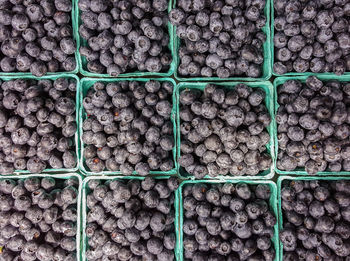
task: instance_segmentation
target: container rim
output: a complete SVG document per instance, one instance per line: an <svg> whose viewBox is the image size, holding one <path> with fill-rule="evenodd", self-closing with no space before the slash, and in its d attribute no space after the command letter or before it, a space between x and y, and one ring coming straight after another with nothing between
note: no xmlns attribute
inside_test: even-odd
<svg viewBox="0 0 350 261"><path fill-rule="evenodd" d="M310 71L302 73L294 72L289 72L283 75L275 73L273 69L273 66L275 62L274 56L275 52L274 43L274 35L275 31L274 24L275 13L274 8L274 4L273 0L271 2L271 12L270 10L271 16L271 41L270 39L271 45L271 71L273 76L279 77L284 76L282 77L289 76L309 76L313 75L318 76L330 76L334 77L339 76L334 73L327 72L323 73L314 73ZM345 72L343 75L343 76L350 75L350 72Z"/></svg>
<svg viewBox="0 0 350 261"><path fill-rule="evenodd" d="M306 79L312 75L301 75L297 76L289 77L284 76L275 78L273 83L274 89L274 94L275 116L279 107L278 98L278 90L279 86L289 80L297 80L305 83ZM277 158L279 145L278 142L278 130L277 132L278 125L276 121L275 122L274 142L275 146L275 155L276 155L274 163L274 168L277 174L282 175L308 175L308 173L302 168L292 171L286 171L278 169L277 164ZM350 75L346 75L338 76L321 74L317 74L313 76L317 76L316 77L323 82L333 80L337 80L341 82L346 82L350 81ZM332 171L322 171L324 172L319 172L314 176L335 176L350 175L350 171L330 172Z"/></svg>
<svg viewBox="0 0 350 261"><path fill-rule="evenodd" d="M82 211L82 235L81 246L82 260L86 260L86 254L88 247L87 237L85 229L87 224L87 214L88 208L86 203L86 199L88 194L87 192L88 188L87 185L90 180L105 180L103 181L119 179L120 180L143 180L147 177L139 176L89 176L84 178L82 185L82 206L85 207ZM174 207L174 232L177 239L180 233L177 229L176 222L177 212L176 203L176 199L173 205ZM174 251L175 259L176 261L180 247L182 246L177 244L178 240L176 239L176 243ZM167 175L163 175L161 176L153 176L152 178L161 180L169 178L173 176ZM176 198L176 193L178 189L173 192Z"/></svg>
<svg viewBox="0 0 350 261"><path fill-rule="evenodd" d="M63 173L55 175L44 174L40 174L18 175L11 175L7 176L7 175L0 176L0 180L3 179L22 179L36 177L42 178L46 177L50 177L54 179L66 179L72 177L74 177L78 179L79 183L78 189L77 206L77 219L76 223L77 223L76 244L76 251L75 249L77 260L79 261L84 259L81 259L81 235L80 230L81 232L81 225L82 211L81 207L82 187L83 181L82 177L78 174L73 172L72 173L68 172L67 173Z"/></svg>
<svg viewBox="0 0 350 261"><path fill-rule="evenodd" d="M178 204L175 208L179 211L176 217L176 221L177 225L181 232L177 243L179 246L183 246L183 240L184 236L183 229L182 230L184 220L183 209L183 201L182 190L184 185L191 184L203 183L212 184L217 184L232 183L236 184L239 183L243 183L255 186L261 184L265 184L269 186L271 190L271 194L269 199L269 203L270 211L272 211L276 219L276 223L273 228L274 230L274 236L270 239L273 244L275 252L275 256L274 261L279 261L279 246L280 248L279 239L279 231L277 199L277 187L274 181L268 180L256 180L234 179L227 180L187 180L182 182L179 187L174 201ZM179 249L179 260L184 260L183 255L183 247Z"/></svg>
<svg viewBox="0 0 350 261"><path fill-rule="evenodd" d="M279 228L278 226L279 231L283 231L283 214L282 207L281 192L282 186L284 181L289 180L293 181L294 180L326 180L330 181L343 180L350 180L350 176L327 176L329 177L321 176L279 176L277 182L277 192L278 212L278 219ZM283 260L283 245L281 241L279 239L279 260Z"/></svg>
<svg viewBox="0 0 350 261"><path fill-rule="evenodd" d="M19 79L36 80L55 80L59 78L71 78L76 80L75 109L75 121L77 125L77 129L74 138L75 146L75 150L77 162L75 167L70 169L66 168L55 169L51 168L47 168L41 173L49 173L53 175L58 174L65 172L74 172L78 171L79 167L79 153L80 155L79 138L80 135L79 130L79 110L78 112L79 104L79 95L78 97L79 92L80 80L78 76L74 74L62 73L63 74L47 75L41 77L37 77L32 75L15 76L13 75L9 76L0 75L0 80L7 81ZM12 175L22 175L29 174L34 175L27 170L15 170L14 174L3 174L3 176L8 177Z"/></svg>
<svg viewBox="0 0 350 261"><path fill-rule="evenodd" d="M176 80L181 82L192 81L253 81L251 82L260 81L266 81L270 79L272 75L272 67L271 63L272 59L271 52L272 47L270 27L270 11L273 0L267 0L264 9L264 14L266 18L266 23L264 27L260 30L266 35L266 39L263 45L263 51L264 61L262 64L262 76L257 78L247 77L231 77L227 78L211 77L190 77L180 76L178 73L178 69L180 62L179 56L177 54L175 58L176 60L174 74ZM176 55L179 49L181 40L179 38L176 34L176 26L173 26L173 31L174 47ZM173 8L176 8L176 0L173 0Z"/></svg>
<svg viewBox="0 0 350 261"><path fill-rule="evenodd" d="M179 114L180 114L180 105L179 96L181 89L198 89L202 90L207 84L211 84L220 86L229 89L234 89L235 86L242 83L253 88L259 88L263 89L266 95L264 99L267 109L271 117L271 122L269 126L263 129L267 130L270 136L270 141L266 146L270 151L267 153L271 156L272 162L269 170L265 171L268 174L262 175L251 176L245 175L241 176L221 175L215 177L211 177L208 175L203 178L207 179L220 180L243 179L250 180L267 179L271 179L275 176L275 171L274 162L276 157L275 150L274 138L276 129L274 128L275 124L275 115L274 104L273 104L275 92L274 92L272 83L270 81L252 82L241 82L234 81L230 82L182 82L177 85L175 90L177 99L176 104L177 105L176 110L177 136L177 162L179 158L181 153L180 146L181 142L180 123L181 122ZM180 171L180 166L178 163L178 170L180 177L187 179L195 179L194 175L183 176Z"/></svg>
<svg viewBox="0 0 350 261"><path fill-rule="evenodd" d="M72 7L71 14L70 19L71 17L71 23L73 32L72 33L72 37L76 44L75 52L74 53L74 57L76 65L74 70L70 71L66 71L48 72L43 76L36 78L41 78L47 76L54 76L64 74L77 74L79 70L79 61L78 57L79 51L79 43L77 25L75 17L77 16L76 11L75 5L72 1ZM29 76L36 77L30 72L0 72L0 77L5 76L17 76L15 77ZM76 0L77 2L80 0Z"/></svg>
<svg viewBox="0 0 350 261"><path fill-rule="evenodd" d="M145 77L153 77L157 76L162 77L168 77L174 74L175 66L175 57L176 55L174 49L173 32L173 28L172 24L168 21L168 29L169 41L168 48L172 57L172 61L167 72L157 72L137 71L125 73L122 73L116 77L110 75L106 73L103 74L93 73L87 70L84 59L85 59L80 53L78 48L77 56L79 71L84 77L112 78ZM78 29L81 24L80 16L81 12L78 6L78 0L73 0L76 11L75 20L77 35L78 42L79 46L87 46L84 43L85 40L81 37L79 33L79 29ZM170 12L172 4L172 0L169 0L168 7L168 13Z"/></svg>
<svg viewBox="0 0 350 261"><path fill-rule="evenodd" d="M122 175L120 171L111 171L105 170L101 172L94 172L90 171L85 167L84 160L84 143L81 138L83 134L83 121L85 118L84 114L85 112L83 105L84 91L84 84L87 83L103 82L108 83L112 82L129 81L147 82L151 80L162 82L171 82L173 85L172 103L171 122L173 123L174 147L172 151L173 156L174 166L172 170L163 172L159 170L155 171L150 171L150 176L161 175L177 175L177 170L176 151L176 117L175 113L176 105L174 102L176 99L176 95L175 91L176 87L176 83L174 79L170 78L84 78L80 81L79 96L79 101L80 105L79 110L79 118L80 146L79 169L85 176L97 175L101 176L106 175ZM136 176L139 175L135 170L132 174Z"/></svg>

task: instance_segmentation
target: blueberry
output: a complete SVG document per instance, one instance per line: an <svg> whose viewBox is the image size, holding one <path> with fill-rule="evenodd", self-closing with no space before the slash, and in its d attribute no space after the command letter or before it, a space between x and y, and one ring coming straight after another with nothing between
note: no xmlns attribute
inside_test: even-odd
<svg viewBox="0 0 350 261"><path fill-rule="evenodd" d="M149 174L150 169L148 164L143 162L142 162L135 164L135 171L140 174L140 175L145 176L148 174Z"/></svg>
<svg viewBox="0 0 350 261"><path fill-rule="evenodd" d="M30 133L28 129L26 128L20 128L15 131L11 133L11 138L15 144L17 144L22 145L26 143L26 142L29 138Z"/></svg>
<svg viewBox="0 0 350 261"><path fill-rule="evenodd" d="M69 98L63 97L61 97L56 101L55 106L56 111L62 115L70 115L74 112L75 108L75 104L73 100Z"/></svg>
<svg viewBox="0 0 350 261"><path fill-rule="evenodd" d="M62 218L67 221L71 221L73 222L75 221L77 216L77 212L76 208L69 208L65 210L64 210L62 214Z"/></svg>
<svg viewBox="0 0 350 261"><path fill-rule="evenodd" d="M64 167L67 168L74 168L76 164L76 157L74 152L70 151L65 151L63 154L62 158Z"/></svg>
<svg viewBox="0 0 350 261"><path fill-rule="evenodd" d="M75 45L75 41L74 43L73 39L66 37L67 38L63 38L60 42L60 47L63 52L68 55L74 54L76 48Z"/></svg>
<svg viewBox="0 0 350 261"><path fill-rule="evenodd" d="M54 249L51 245L45 244L40 246L39 245L37 252L35 253L36 257L40 260L41 258L42 260L51 259L53 257L54 253Z"/></svg>

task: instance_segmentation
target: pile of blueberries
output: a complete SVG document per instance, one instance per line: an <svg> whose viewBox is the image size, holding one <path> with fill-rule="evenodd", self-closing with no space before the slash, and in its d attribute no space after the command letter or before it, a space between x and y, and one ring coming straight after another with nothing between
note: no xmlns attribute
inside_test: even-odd
<svg viewBox="0 0 350 261"><path fill-rule="evenodd" d="M80 48L80 54L87 60L87 71L100 74L107 73L112 76L117 76L122 73L138 71L157 72L164 72L168 71L173 58L168 47L169 42L168 23L168 0L124 0L120 1L98 0L79 0L78 5L81 12L80 16L82 23L79 28L79 33L81 37L87 41L87 45Z"/></svg>
<svg viewBox="0 0 350 261"><path fill-rule="evenodd" d="M345 261L349 260L350 254L350 196L349 192L350 184L349 180L330 181L322 180L302 181L304 180L296 180L284 183L281 191L283 218L283 229L280 233L280 239L283 245L283 261L310 260L334 260Z"/></svg>
<svg viewBox="0 0 350 261"><path fill-rule="evenodd" d="M96 82L88 91L82 103L87 116L83 123L82 141L87 145L83 151L86 166L93 172L97 173L106 169L110 171L120 171L124 175L130 175L136 170L137 174L144 176L148 174L153 170L170 171L174 166L173 156L174 138L173 124L171 120L173 84L167 81L150 80L146 82L130 81L109 82L111 83Z"/></svg>
<svg viewBox="0 0 350 261"><path fill-rule="evenodd" d="M236 0L214 1L190 0L176 0L176 7L169 14L169 19L172 24L176 26L176 34L180 39L180 46L178 54L180 61L178 71L180 76L191 77L195 76L228 78L232 76L251 77L261 77L262 73L262 65L264 61L263 46L266 40L266 36L262 29L266 24L266 17L264 16L265 0L254 0L244 1Z"/></svg>
<svg viewBox="0 0 350 261"><path fill-rule="evenodd" d="M2 72L29 72L36 76L44 76L47 72L70 71L75 70L76 66L75 54L76 44L73 38L73 33L71 17L72 7L72 0L33 0L29 1L21 0L2 0L0 3L0 31L1 55L0 68Z"/></svg>
<svg viewBox="0 0 350 261"><path fill-rule="evenodd" d="M340 75L346 71L350 71L350 35L349 30L350 0L319 0L315 1L293 0L274 0L274 12L275 10L274 27L275 30L273 42L275 49L275 62L273 67L274 72L281 75L290 72L294 72L301 73L309 71L316 73L331 72Z"/></svg>
<svg viewBox="0 0 350 261"><path fill-rule="evenodd" d="M24 179L0 179L0 238L1 252L0 259L3 261L9 261L18 260L29 261L38 260L42 261L57 260L72 261L77 260L76 246L77 224L77 212L78 190L79 182L77 178L61 179L55 179L48 177L41 178L37 177L32 177Z"/></svg>
<svg viewBox="0 0 350 261"><path fill-rule="evenodd" d="M87 197L87 207L89 208L87 216L87 225L85 231L88 241L88 248L86 255L86 260L146 260L173 261L175 258L174 251L176 243L174 221L175 217L174 208L175 191L179 184L177 178L170 178L166 180L158 179L148 177L143 180L120 180L116 179L103 182L96 180L89 180L88 185L90 191Z"/></svg>
<svg viewBox="0 0 350 261"><path fill-rule="evenodd" d="M19 79L6 81L1 83L0 92L0 174L11 174L16 170L27 170L32 173L39 173L48 168L60 169L65 168L71 169L76 166L75 144L74 139L77 130L75 106L76 92L76 80L68 78L59 78L55 80L40 79L42 80Z"/></svg>
<svg viewBox="0 0 350 261"><path fill-rule="evenodd" d="M306 172L310 174L314 174L328 170L333 172L346 171L350 171L350 114L348 109L350 96L350 84L345 82L341 82L334 80L323 82L314 76L309 76L304 83L298 80L288 80L278 87L278 102L280 106L277 111L276 117L276 121L278 125L278 148L279 146L277 166L280 170L290 171L300 168L305 168Z"/></svg>
<svg viewBox="0 0 350 261"><path fill-rule="evenodd" d="M270 136L266 129L269 125L271 121L270 115L264 103L265 95L264 89L256 88L252 88L244 84L237 84L234 88L226 89L214 84L207 84L203 91L191 88L182 90L179 95L180 109L180 124L181 140L179 165L185 169L188 174L194 175L195 178L200 179L206 176L215 177L219 175L232 175L236 176L249 175L257 175L260 171L264 171L269 169L272 163L271 157L266 150L266 146L270 140Z"/></svg>
<svg viewBox="0 0 350 261"><path fill-rule="evenodd" d="M276 219L269 206L269 201L271 193L269 186L264 184L254 185L248 185L245 183L240 183L234 184L230 183L220 184L196 183L196 184L184 186L182 193L183 197L184 218L183 227L184 239L183 243L184 251L184 260L226 260L230 261L247 260L256 260L271 261L275 260L276 253L271 240L274 234L274 226L276 223Z"/></svg>

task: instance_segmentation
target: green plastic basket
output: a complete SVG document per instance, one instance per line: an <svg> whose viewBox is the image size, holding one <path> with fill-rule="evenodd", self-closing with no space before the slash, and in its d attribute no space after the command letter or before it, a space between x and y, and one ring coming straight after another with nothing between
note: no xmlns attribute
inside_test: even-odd
<svg viewBox="0 0 350 261"><path fill-rule="evenodd" d="M76 65L75 69L73 71L53 72L47 72L46 75L47 76L73 74L77 74L79 70L79 63L78 59L79 49L79 38L78 29L75 17L77 16L76 11L75 5L73 4L71 12L71 17L73 33L72 36L76 43L76 50L74 54ZM1 72L0 70L0 76L14 76L18 77L23 76L34 76L29 72Z"/></svg>
<svg viewBox="0 0 350 261"><path fill-rule="evenodd" d="M81 212L81 204L82 178L79 174L75 173L66 173L64 174L59 174L52 176L53 175L43 174L35 174L18 176L14 175L6 176L0 176L0 179L11 179L22 180L28 178L36 177L40 178L49 177L56 179L65 179L74 178L78 179L79 183L78 191L77 210L77 226L76 245L77 261L83 260L85 259L81 259L81 224L82 219Z"/></svg>
<svg viewBox="0 0 350 261"><path fill-rule="evenodd" d="M279 240L278 221L277 198L277 187L275 183L271 181L263 180L228 180L224 181L206 180L188 180L182 182L178 188L175 200L176 205L176 209L179 211L176 216L176 223L178 227L181 232L177 238L178 242L177 244L180 246L183 246L183 223L184 218L183 207L183 201L182 190L184 186L188 184L205 183L209 184L230 183L236 184L239 183L245 183L251 185L265 184L269 186L271 190L271 195L269 200L269 204L270 210L272 210L276 218L277 222L274 227L274 235L272 239L272 242L274 246L276 255L274 261L279 261L278 255L279 251ZM179 256L181 261L184 260L184 254L183 247L179 248Z"/></svg>
<svg viewBox="0 0 350 261"><path fill-rule="evenodd" d="M72 172L76 172L79 168L79 156L80 152L79 141L79 112L78 110L80 101L78 96L79 94L79 90L80 82L79 78L75 75L71 74L63 74L65 73L58 75L49 75L41 77L36 77L31 75L17 76L0 76L0 80L5 81L13 80L17 79L38 80L46 79L51 80L55 80L59 78L66 78L75 79L76 81L76 101L75 99L76 107L76 117L77 131L74 138L75 146L75 151L77 160L77 164L75 168L69 169L65 168L57 169L48 168L43 171L42 173L53 173ZM27 170L17 170L12 174L16 175L29 174L31 173ZM8 175L3 175L6 176Z"/></svg>
<svg viewBox="0 0 350 261"><path fill-rule="evenodd" d="M86 58L79 53L79 49L77 53L79 69L80 73L85 76L92 77L114 78L131 77L155 77L153 76L165 77L169 76L173 74L175 70L175 56L173 34L173 28L172 24L168 22L169 43L168 45L171 55L173 59L171 63L167 72L142 72L138 71L120 74L118 77L113 77L108 74L100 74L89 72L87 68L87 62ZM79 27L82 23L80 18L81 12L78 7L78 0L73 0L76 11L75 21L77 33L77 39L78 46L87 46L87 41L81 37L80 38L79 31ZM170 12L172 4L171 0L169 0L168 8L168 12Z"/></svg>
<svg viewBox="0 0 350 261"><path fill-rule="evenodd" d="M278 135L277 128L277 124L275 121L275 128L274 126L275 133L274 138L275 150L275 155L276 155L274 163L274 168L276 173L286 175L308 175L304 168L298 168L293 171L287 171L279 170L277 167L278 144L278 140L277 135ZM305 76L283 77L277 77L274 81L274 89L275 93L274 97L275 101L274 100L275 108L275 116L279 107L277 96L278 85L281 85L288 80L300 80L303 84L310 75L303 75ZM346 75L340 76L333 75L317 74L317 78L323 81L323 82L331 80L337 80L341 82L350 82L350 75ZM321 175L319 176L326 175L350 175L350 171L345 171L335 172L326 171L322 172L317 172L316 176Z"/></svg>
<svg viewBox="0 0 350 261"><path fill-rule="evenodd" d="M284 181L289 180L289 181L298 180L309 180L307 181L314 180L324 180L328 181L345 180L350 180L350 177L329 177L305 176L300 176L296 177L288 176L280 176L278 179L277 183L278 197L278 208L279 226L279 230L280 232L283 228L283 214L281 204L281 192L282 186ZM283 260L283 244L279 241L280 260Z"/></svg>
<svg viewBox="0 0 350 261"><path fill-rule="evenodd" d="M274 7L273 0L271 2L271 67L272 75L277 76L308 76L312 75L323 76L337 76L333 73L328 72L326 73L314 73L310 71L302 73L295 72L291 72L281 75L274 72L273 69L274 61L275 63L274 56L275 51L274 44L274 40L273 42L274 36L274 30L275 32L274 25ZM345 72L344 75L350 75L350 72Z"/></svg>
<svg viewBox="0 0 350 261"><path fill-rule="evenodd" d="M272 47L271 47L270 24L270 8L272 0L266 0L266 4L264 10L264 14L266 18L266 25L262 29L266 36L266 40L263 46L263 51L264 61L262 65L262 76L257 78L247 77L240 77L242 76L225 78L213 77L188 77L179 75L177 69L180 64L180 59L178 55L180 46L181 40L176 34L176 26L173 27L173 34L175 54L176 65L174 74L175 78L179 81L257 81L268 80L272 75L271 55L271 51ZM174 0L173 4L173 8L176 8L176 0Z"/></svg>
<svg viewBox="0 0 350 261"><path fill-rule="evenodd" d="M87 195L90 193L90 189L88 187L88 182L91 180L101 180L105 181L109 180L110 181L118 179L119 180L142 180L146 177L130 176L105 176L101 177L95 176L90 177L86 177L83 182L82 189L82 237L81 246L82 260L86 260L86 253L89 248L88 243L88 239L86 235L87 216L88 208L86 202ZM177 218L179 209L177 208L178 204L177 204L176 199L174 203L175 211L175 219L174 223L175 229L174 231L176 236L175 255L177 261L179 260L179 254L183 246L178 244L179 240L178 239L180 235L181 231L177 224ZM156 176L155 179L167 179L171 176ZM177 194L177 191L175 191L175 199Z"/></svg>
<svg viewBox="0 0 350 261"><path fill-rule="evenodd" d="M175 102L176 100L176 96L175 92L176 84L174 80L170 78L113 78L102 79L96 78L83 78L80 83L79 94L80 107L79 112L79 129L82 136L83 132L83 122L86 118L86 114L83 105L83 100L88 90L92 87L95 82L101 82L105 83L125 81L130 81L147 82L150 80L154 80L162 82L167 81L172 83L174 87L173 97L172 98L173 102L173 106L171 116L171 120L173 124L174 136L174 141L176 145L176 125L175 116L176 106ZM84 143L80 136L80 140L81 152L79 161L80 163L79 165L81 172L88 176L91 175L121 175L121 171L104 171L97 173L89 171L85 164L85 160L83 154L84 147ZM150 174L153 175L173 175L177 174L176 148L174 145L173 152L174 168L171 170L166 172L158 171L151 171ZM133 175L138 175L134 170Z"/></svg>
<svg viewBox="0 0 350 261"><path fill-rule="evenodd" d="M274 138L276 130L275 128L274 95L273 85L269 82L245 82L243 83L253 88L261 88L266 94L264 101L269 113L271 117L271 122L267 129L267 130L270 135L270 142L266 146L268 152L273 162L275 159ZM189 82L178 84L176 88L176 105L177 103L176 111L177 133L177 150L177 159L179 159L181 150L180 149L181 140L180 125L180 105L179 96L181 91L185 89L198 89L203 91L207 84L214 84L224 88L225 89L233 89L240 82L199 82L195 83ZM255 176L240 176L220 175L214 178L209 176L204 177L207 179L271 179L274 175L274 163L269 170L262 172ZM179 172L182 177L188 177L195 178L187 174L183 169L179 167Z"/></svg>

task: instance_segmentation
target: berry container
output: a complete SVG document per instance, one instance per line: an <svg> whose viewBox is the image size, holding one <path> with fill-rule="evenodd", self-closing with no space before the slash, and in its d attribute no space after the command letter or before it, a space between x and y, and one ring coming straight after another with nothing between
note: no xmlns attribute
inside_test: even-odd
<svg viewBox="0 0 350 261"><path fill-rule="evenodd" d="M259 81L268 80L272 76L271 51L273 48L271 40L270 25L270 7L272 4L273 0L266 0L266 4L264 10L264 14L266 18L266 23L262 30L266 36L266 40L263 46L263 51L264 61L262 65L262 73L261 77L255 78L250 77L232 76L228 78L210 77L188 77L179 75L177 69L180 63L180 59L178 55L178 51L180 46L180 38L176 34L176 26L173 26L173 33L172 33L174 41L173 46L174 44L175 54L176 54L175 59L176 63L175 64L174 77L179 81ZM172 0L174 1L172 7L176 9L176 0Z"/></svg>
<svg viewBox="0 0 350 261"><path fill-rule="evenodd" d="M166 81L170 82L174 85L173 98L172 96L173 105L171 117L171 120L173 124L174 140L176 145L176 123L175 119L176 103L176 96L175 92L176 84L174 80L170 78L123 78L115 79L109 78L105 79L91 78L84 78L80 81L79 96L79 101L80 105L79 112L79 129L81 136L83 133L82 125L87 116L85 111L83 107L83 100L88 90L92 87L95 82L102 82L106 84L111 82L128 81L136 81L145 83L150 80L156 80L161 82ZM79 166L80 170L83 174L88 176L91 175L122 175L120 171L112 172L114 171L103 171L99 173L91 172L87 167L85 163L85 159L83 155L84 143L80 135L80 148L81 152L79 160ZM174 168L168 172L156 171L152 171L149 173L157 175L161 174L170 175L177 175L176 147L175 145L173 149L173 154ZM134 170L133 174L138 175Z"/></svg>
<svg viewBox="0 0 350 261"><path fill-rule="evenodd" d="M289 72L285 74L281 75L274 72L273 70L273 66L275 61L274 57L275 51L273 39L274 39L274 7L273 0L271 2L271 12L270 10L271 16L271 41L270 39L271 45L270 44L271 50L271 61L270 66L271 64L271 69L272 75L277 76L308 76L312 75L321 76L319 75L325 76L329 76L336 77L335 73L329 73L331 72L323 73L314 73L310 71L302 73L294 72ZM344 75L350 75L350 72L345 72Z"/></svg>
<svg viewBox="0 0 350 261"><path fill-rule="evenodd" d="M189 184L193 185L194 184L199 183L216 184L231 183L235 184L240 183L245 183L249 185L265 184L269 186L271 191L271 195L269 201L269 205L270 209L274 214L276 218L277 222L274 227L274 235L272 239L272 243L274 247L276 255L274 261L278 261L280 260L278 255L279 251L279 237L278 232L279 234L278 227L279 229L278 221L277 198L277 188L276 184L272 181L262 180L251 180L237 179L235 180L227 180L223 181L215 180L187 180L182 182L178 188L175 200L176 208L179 212L176 215L176 223L180 230L181 231L177 238L179 240L178 245L183 246L183 223L184 218L182 190L184 185ZM182 246L179 250L179 260L184 260L184 252Z"/></svg>
<svg viewBox="0 0 350 261"><path fill-rule="evenodd" d="M115 180L130 180L134 179L141 180L145 179L145 177L135 176L105 176L101 177L95 176L90 176L85 178L84 179L82 185L82 235L81 246L82 260L86 260L86 252L89 248L88 243L88 239L86 235L87 216L88 208L86 202L87 196L90 190L87 183L91 180L99 180L103 181L110 180L108 181ZM183 246L179 244L181 240L179 240L182 229L177 222L178 222L178 218L180 210L179 205L177 200L178 196L177 195L179 188L174 192L175 196L175 200L174 204L175 212L175 220L174 222L176 239L175 252L175 259L178 261L180 260L179 255ZM170 177L161 175L153 177L156 179L167 179Z"/></svg>
<svg viewBox="0 0 350 261"><path fill-rule="evenodd" d="M266 147L268 153L271 157L273 163L275 160L275 156L274 139L276 129L275 128L275 116L273 100L274 95L273 86L270 82L264 81L266 82L245 82L243 83L253 88L259 88L263 90L266 94L264 102L268 110L271 117L271 122L267 129L270 136L270 140ZM198 89L203 91L207 84L214 84L219 86L227 90L233 89L238 84L243 82L198 82L196 83L190 82L186 83L181 83L177 85L176 90L176 112L177 134L177 140L176 138L177 146L177 161L181 155L180 148L181 141L180 124L180 105L179 96L181 91L185 89ZM264 171L255 176L240 176L220 175L216 177L211 177L207 175L204 179L248 179L246 180L255 179L271 179L274 175L274 168L273 164L272 164L269 170ZM179 166L179 174L183 177L190 178L194 179L194 177L185 172L185 170Z"/></svg>
<svg viewBox="0 0 350 261"><path fill-rule="evenodd" d="M74 4L72 3L73 4L71 12L71 17L72 23L71 23L73 31L72 34L74 40L76 44L76 50L74 54L76 65L75 69L72 71L68 71L48 72L45 74L51 76L56 75L60 75L62 78L62 75L71 74L77 74L79 71L79 58L78 60L79 54L79 38L78 27L76 21L77 14L76 9ZM0 76L18 76L16 77L23 76L34 76L29 72L1 72L0 70Z"/></svg>
<svg viewBox="0 0 350 261"><path fill-rule="evenodd" d="M0 179L7 179L22 180L28 178L37 177L39 178L50 177L55 179L64 180L71 178L75 178L78 179L79 183L78 191L77 210L77 225L76 246L76 254L77 261L83 260L85 260L81 258L81 232L80 234L81 228L81 221L82 217L81 212L81 205L82 187L83 181L81 175L80 175L76 173L64 173L55 175L41 174L20 175L22 176L15 175L5 176L0 176Z"/></svg>
<svg viewBox="0 0 350 261"><path fill-rule="evenodd" d="M0 79L1 81L5 81L14 80L20 78L20 79L37 80L47 79L50 80L55 80L59 78L63 78L74 79L76 80L76 97L75 101L76 105L76 117L77 131L74 138L75 146L76 146L75 151L77 160L77 164L75 168L69 169L65 168L57 169L49 168L45 169L42 173L53 173L72 172L76 172L79 168L79 157L80 151L79 142L79 112L78 110L80 101L79 98L79 93L80 81L78 76L72 74L68 74L62 73L64 74L46 76L40 77L36 77L31 75L17 76L1 76ZM27 170L16 170L13 174L20 175L25 174L29 174L31 173Z"/></svg>
<svg viewBox="0 0 350 261"><path fill-rule="evenodd" d="M278 219L279 229L280 232L283 228L283 217L281 204L282 204L281 196L281 192L282 186L284 181L302 180L304 181L319 180L330 181L345 180L350 180L350 177L333 177L329 176L325 177L325 176L321 177L313 176L300 176L296 177L288 176L280 176L277 181L277 185L278 209L278 215L279 221ZM283 245L280 240L278 240L279 244L279 260L283 260Z"/></svg>
<svg viewBox="0 0 350 261"><path fill-rule="evenodd" d="M83 76L92 77L116 78L127 77L148 77L153 76L166 77L174 74L175 68L175 58L176 54L174 49L173 30L173 26L169 21L168 24L169 42L168 47L173 59L167 72L143 72L137 71L119 74L117 77L113 77L108 74L101 74L89 72L87 69L87 62L86 58L79 53L79 48L77 52L79 71ZM78 4L79 0L74 0L74 7L76 11L75 20L74 22L75 24L78 47L83 46L87 46L87 41L80 36L79 31L79 27L82 23L80 18L81 12L79 9ZM170 0L168 6L168 12L170 12L172 4L172 1Z"/></svg>
<svg viewBox="0 0 350 261"><path fill-rule="evenodd" d="M275 127L274 125L274 134L275 154L276 156L274 160L274 168L277 174L284 175L308 175L304 168L298 168L293 171L289 171L279 170L277 167L278 144L278 137L277 124L274 120ZM274 90L275 94L274 96L275 112L275 116L279 107L277 96L277 89L279 85L281 85L288 80L300 80L303 84L310 75L287 77L279 77L275 78L273 85L274 85ZM350 75L337 76L335 75L316 74L315 76L319 79L324 82L331 80L337 80L341 82L350 82ZM317 172L316 176L328 175L332 176L337 175L350 175L350 171L345 171L335 172L326 171L322 172Z"/></svg>

